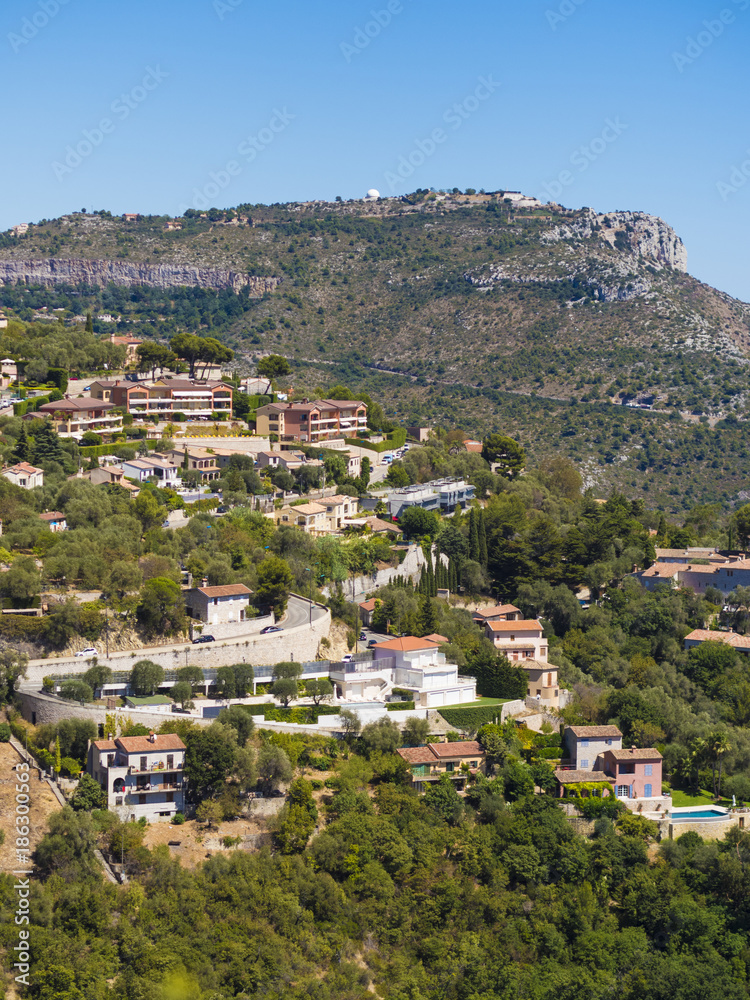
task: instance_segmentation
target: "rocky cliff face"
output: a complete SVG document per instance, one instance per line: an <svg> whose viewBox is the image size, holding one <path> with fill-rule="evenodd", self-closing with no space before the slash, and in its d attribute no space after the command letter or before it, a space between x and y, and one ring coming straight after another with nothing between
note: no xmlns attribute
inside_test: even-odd
<svg viewBox="0 0 750 1000"><path fill-rule="evenodd" d="M160 265L133 262L95 261L76 259L52 259L41 260L0 260L0 283L21 283L48 286L64 283L103 286L110 284L127 287L141 285L165 289L178 286L185 286L219 290L230 289L236 292L249 287L251 297L260 297L267 292L272 292L279 284L281 279L273 277L255 277L232 271L166 264Z"/></svg>
<svg viewBox="0 0 750 1000"><path fill-rule="evenodd" d="M553 243L561 240L586 239L597 236L619 250L639 255L658 265L666 265L682 272L687 272L687 251L680 237L660 218L640 212L613 212L600 215L590 211L569 224L557 227L541 237L542 242Z"/></svg>

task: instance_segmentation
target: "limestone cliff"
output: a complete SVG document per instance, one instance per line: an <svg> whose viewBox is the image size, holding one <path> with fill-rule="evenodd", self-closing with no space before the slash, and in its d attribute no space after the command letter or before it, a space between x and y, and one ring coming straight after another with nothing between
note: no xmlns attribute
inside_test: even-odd
<svg viewBox="0 0 750 1000"><path fill-rule="evenodd" d="M134 262L53 258L38 260L0 260L0 283L22 283L46 286L61 284L84 284L92 286L105 286L109 284L127 287L141 285L165 289L178 286L198 287L217 290L230 289L236 292L248 287L251 297L260 297L267 292L273 292L282 279L271 277L257 277L233 271L168 264L150 264Z"/></svg>

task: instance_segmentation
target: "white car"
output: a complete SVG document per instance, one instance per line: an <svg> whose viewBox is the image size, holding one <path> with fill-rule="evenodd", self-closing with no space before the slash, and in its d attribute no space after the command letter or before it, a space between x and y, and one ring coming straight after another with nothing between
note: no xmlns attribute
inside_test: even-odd
<svg viewBox="0 0 750 1000"><path fill-rule="evenodd" d="M342 657L342 661L341 662L345 663L349 663L354 661L354 657L352 653L347 653Z"/></svg>
<svg viewBox="0 0 750 1000"><path fill-rule="evenodd" d="M98 650L94 647L88 647L83 650L75 653L75 657L83 657L94 656L98 655Z"/></svg>

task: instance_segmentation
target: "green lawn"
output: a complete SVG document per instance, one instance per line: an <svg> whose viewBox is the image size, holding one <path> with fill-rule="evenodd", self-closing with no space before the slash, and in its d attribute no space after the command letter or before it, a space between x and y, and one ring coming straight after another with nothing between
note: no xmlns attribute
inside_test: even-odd
<svg viewBox="0 0 750 1000"><path fill-rule="evenodd" d="M697 795L692 795L680 790L672 790L671 794L673 806L679 808L693 806L703 806L716 804L713 794L705 790L701 790ZM718 804L726 807L731 806L731 800L722 799Z"/></svg>
<svg viewBox="0 0 750 1000"><path fill-rule="evenodd" d="M475 702L443 706L440 708L451 709L467 709L499 706L507 703L510 699L484 698L478 698Z"/></svg>

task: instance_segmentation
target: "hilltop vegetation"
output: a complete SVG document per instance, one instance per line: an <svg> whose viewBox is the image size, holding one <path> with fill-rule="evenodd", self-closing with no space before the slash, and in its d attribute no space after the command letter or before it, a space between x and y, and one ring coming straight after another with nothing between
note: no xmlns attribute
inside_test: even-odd
<svg viewBox="0 0 750 1000"><path fill-rule="evenodd" d="M749 472L746 453L732 419L745 420L750 402L750 373L745 352L750 340L748 307L684 274L679 239L659 220L633 212L601 216L549 206L542 210L515 211L498 195L438 199L423 190L406 199L372 203L242 206L230 211L188 212L177 230L166 230L166 218L150 217L132 221L78 214L32 226L24 236L0 238L0 259L13 262L44 258L123 261L201 267L283 279L276 291L255 299L246 291L151 287L0 288L0 303L28 322L41 307L64 309L63 321L84 313L111 314L116 324L95 321L95 330L125 332L165 339L182 329L218 337L235 351L237 366L250 372L259 356L274 352L290 358L294 388L311 393L335 382L389 397L388 416L404 422L437 422L479 436L498 428L519 438L534 458L561 451L578 462L591 482L639 492L648 480L647 501L678 509L686 491L669 480L669 471L691 462L690 486L696 499L735 500ZM675 411L731 421L710 432L668 420ZM610 402L648 398L654 413L613 408Z"/></svg>

